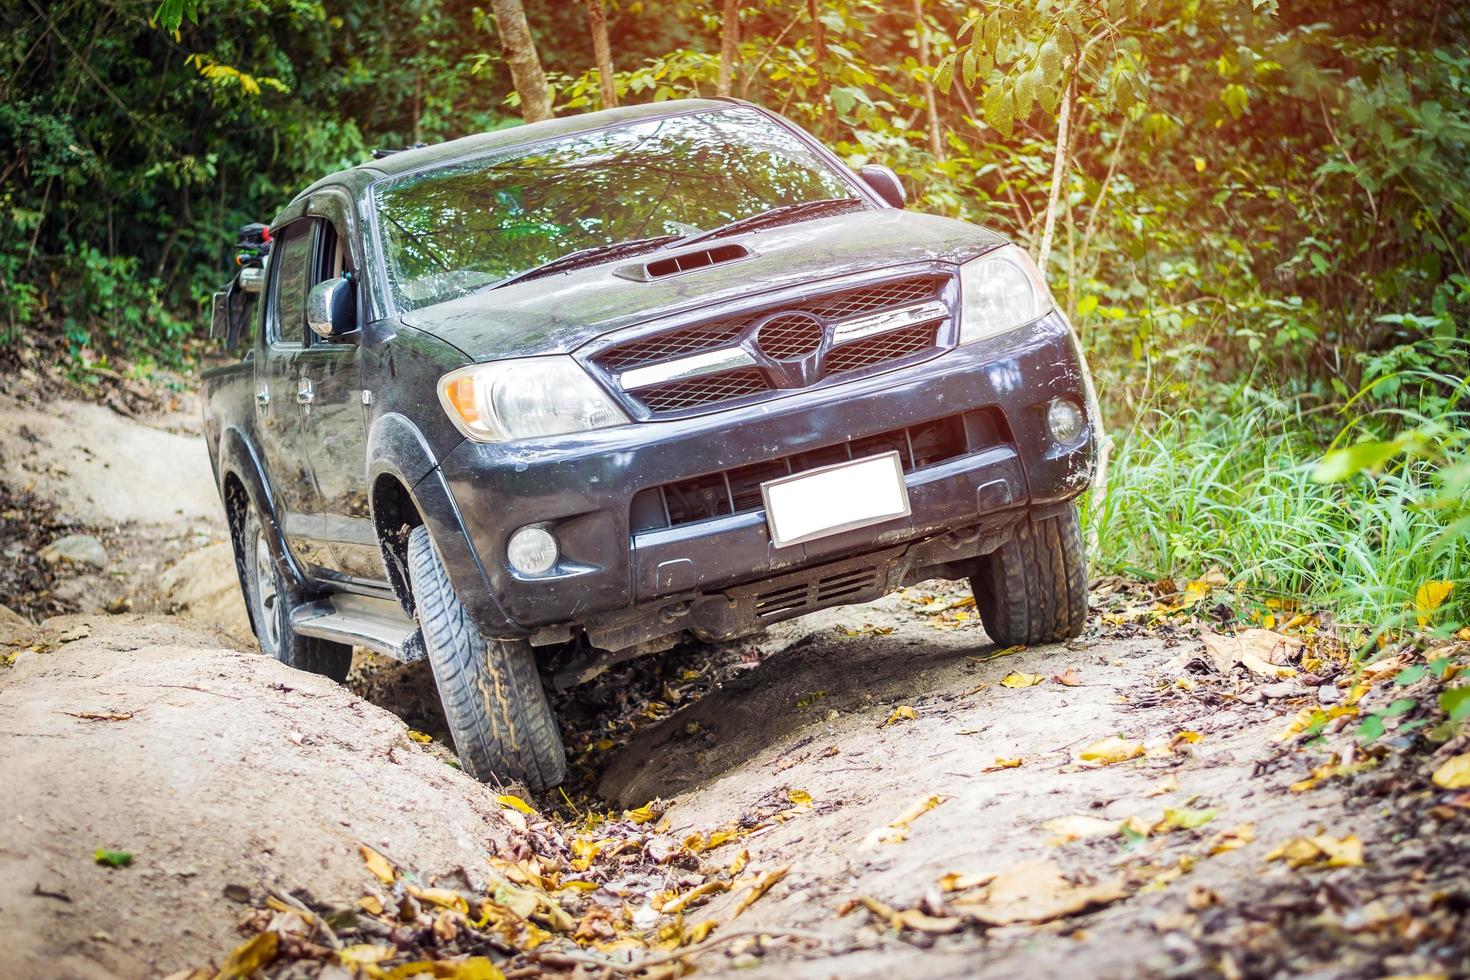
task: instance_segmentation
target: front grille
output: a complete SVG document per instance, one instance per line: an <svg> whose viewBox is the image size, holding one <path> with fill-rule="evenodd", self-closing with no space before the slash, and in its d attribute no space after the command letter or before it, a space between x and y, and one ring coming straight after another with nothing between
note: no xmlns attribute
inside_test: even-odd
<svg viewBox="0 0 1470 980"><path fill-rule="evenodd" d="M761 325L756 343L762 353L776 362L798 360L815 352L824 341L825 328L821 325L943 298L947 275L927 274L861 286L739 314L614 346L595 355L593 361L614 376L633 369L737 345L763 319L777 313ZM756 369L742 368L734 371L635 390L629 393L654 414L667 414L773 392L777 388ZM853 372L936 347L939 321L830 348L826 372L832 374Z"/></svg>
<svg viewBox="0 0 1470 980"><path fill-rule="evenodd" d="M705 376L657 385L638 391L638 398L654 413L667 413L773 390L762 372L752 367L735 371Z"/></svg>
<svg viewBox="0 0 1470 980"><path fill-rule="evenodd" d="M774 360L795 360L815 352L821 347L825 333L822 323L809 315L795 313L776 316L761 325L757 338L757 343L763 353Z"/></svg>
<svg viewBox="0 0 1470 980"><path fill-rule="evenodd" d="M639 491L632 502L631 527L634 533L697 523L725 515L757 511L763 507L762 482L828 465L896 451L907 474L1002 442L1003 427L993 412L981 410L905 427L788 456L677 481Z"/></svg>
<svg viewBox="0 0 1470 980"><path fill-rule="evenodd" d="M731 346L756 318L756 314L733 319L659 335L619 346L598 355L596 361L607 370L617 373L633 367Z"/></svg>
<svg viewBox="0 0 1470 980"><path fill-rule="evenodd" d="M846 373L863 369L885 362L919 353L934 347L938 323L930 323L875 336L856 341L833 348L828 355L826 362L826 373L830 375Z"/></svg>
<svg viewBox="0 0 1470 980"><path fill-rule="evenodd" d="M838 319L911 304L935 298L946 281L946 276L921 276L848 290L801 304L800 309L829 319Z"/></svg>

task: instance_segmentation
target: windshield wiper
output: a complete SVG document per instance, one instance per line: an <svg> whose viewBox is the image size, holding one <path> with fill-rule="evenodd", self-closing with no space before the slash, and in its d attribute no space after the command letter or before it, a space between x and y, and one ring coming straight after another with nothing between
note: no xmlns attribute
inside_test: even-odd
<svg viewBox="0 0 1470 980"><path fill-rule="evenodd" d="M597 245L573 251L500 280L479 287L475 292L503 287L520 281L587 265L618 256L651 250L661 245L679 240L678 235L663 235L652 237Z"/></svg>
<svg viewBox="0 0 1470 980"><path fill-rule="evenodd" d="M680 247L750 229L828 210L847 209L853 205L863 203L857 197L814 200L779 206L678 240L675 244Z"/></svg>

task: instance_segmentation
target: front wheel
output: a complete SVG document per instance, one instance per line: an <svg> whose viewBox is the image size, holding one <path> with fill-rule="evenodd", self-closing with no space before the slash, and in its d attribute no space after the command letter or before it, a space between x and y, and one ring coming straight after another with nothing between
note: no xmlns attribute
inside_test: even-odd
<svg viewBox="0 0 1470 980"><path fill-rule="evenodd" d="M1075 503L1070 505L1059 515L1037 521L1028 515L1019 521L1010 540L989 555L979 558L971 582L982 623L992 640L1000 646L1033 645L1071 639L1079 635L1087 618L1087 579L1086 562Z"/></svg>
<svg viewBox="0 0 1470 980"><path fill-rule="evenodd" d="M409 534L408 563L417 616L451 735L464 771L483 781L494 777L519 779L537 793L564 781L567 771L564 749L556 721L543 689L529 641L485 639L456 595L425 527L419 526Z"/></svg>
<svg viewBox="0 0 1470 980"><path fill-rule="evenodd" d="M352 649L346 645L297 634L291 626L290 615L295 599L287 578L273 555L266 530L252 505L245 520L241 543L248 603L257 638L264 652L291 667L326 676L340 683L345 679L351 665Z"/></svg>

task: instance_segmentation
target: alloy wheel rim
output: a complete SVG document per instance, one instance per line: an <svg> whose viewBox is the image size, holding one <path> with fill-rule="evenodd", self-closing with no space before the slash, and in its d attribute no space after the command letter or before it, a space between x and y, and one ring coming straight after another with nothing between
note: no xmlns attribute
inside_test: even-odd
<svg viewBox="0 0 1470 980"><path fill-rule="evenodd" d="M279 602L280 598L276 577L273 573L273 561L268 542L262 529L257 533L255 545L255 564L258 605L268 651L273 655L279 650L280 635Z"/></svg>

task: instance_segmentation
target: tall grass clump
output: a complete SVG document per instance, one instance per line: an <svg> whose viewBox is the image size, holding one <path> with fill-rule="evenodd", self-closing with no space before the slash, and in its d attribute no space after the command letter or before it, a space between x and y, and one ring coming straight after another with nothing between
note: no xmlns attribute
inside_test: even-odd
<svg viewBox="0 0 1470 980"><path fill-rule="evenodd" d="M1127 432L1118 435L1105 495L1091 499L1084 514L1097 549L1092 559L1098 571L1191 577L1218 566L1235 585L1256 596L1299 599L1316 608L1330 608L1339 620L1390 627L1414 622L1416 593L1428 581L1457 583L1435 619L1457 625L1470 621L1470 537L1458 521L1465 511L1444 498L1445 461L1409 456L1385 471L1339 482L1320 482L1317 465L1325 445L1285 409L1257 409L1236 413L1200 410L1148 412ZM1466 425L1465 413L1455 413L1451 424Z"/></svg>

